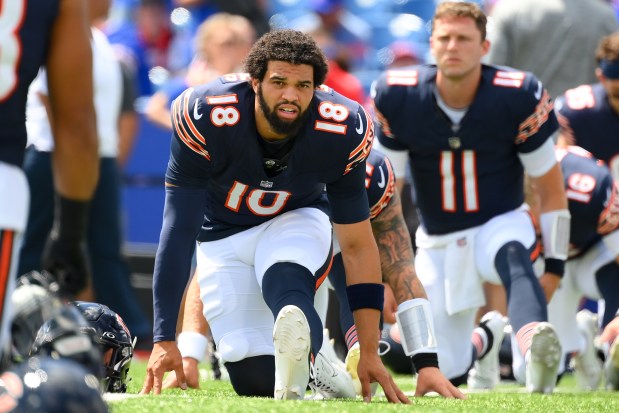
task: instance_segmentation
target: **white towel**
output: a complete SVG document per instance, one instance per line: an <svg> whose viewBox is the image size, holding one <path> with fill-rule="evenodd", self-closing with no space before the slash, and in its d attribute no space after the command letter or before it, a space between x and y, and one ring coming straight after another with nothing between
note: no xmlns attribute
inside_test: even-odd
<svg viewBox="0 0 619 413"><path fill-rule="evenodd" d="M450 315L472 308L477 308L485 304L485 298L480 275L477 270L475 261L474 234L462 234L462 236L451 240L446 246L445 251L446 251L444 264L445 282L445 299L446 311Z"/></svg>

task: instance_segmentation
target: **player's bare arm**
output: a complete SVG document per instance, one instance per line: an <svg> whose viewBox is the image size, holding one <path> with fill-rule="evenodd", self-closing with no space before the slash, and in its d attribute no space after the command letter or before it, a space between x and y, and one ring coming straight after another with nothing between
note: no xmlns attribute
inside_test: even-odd
<svg viewBox="0 0 619 413"><path fill-rule="evenodd" d="M361 354L358 370L359 378L361 382L364 401L371 401L370 382L379 382L388 400L394 403L411 403L401 390L397 387L392 378L383 365L378 354L379 326L380 310L371 308L360 308L353 312L358 335ZM379 258L369 219L353 224L333 224L340 244L348 285L361 284L380 284L381 280Z"/></svg>
<svg viewBox="0 0 619 413"><path fill-rule="evenodd" d="M57 22L54 27L50 43L50 52L46 63L50 103L54 127L55 147L53 155L54 159L54 176L56 188L60 194L70 199L81 200L89 200L97 183L99 167L98 143L93 98L92 57L90 42L90 30L87 23L87 3L80 0L63 0Z"/></svg>
<svg viewBox="0 0 619 413"><path fill-rule="evenodd" d="M414 267L414 256L410 234L404 220L399 194L396 190L389 204L377 217L372 220L372 229L379 251L383 281L389 285L393 291L398 304L414 298L426 298L426 294L422 284L417 277Z"/></svg>

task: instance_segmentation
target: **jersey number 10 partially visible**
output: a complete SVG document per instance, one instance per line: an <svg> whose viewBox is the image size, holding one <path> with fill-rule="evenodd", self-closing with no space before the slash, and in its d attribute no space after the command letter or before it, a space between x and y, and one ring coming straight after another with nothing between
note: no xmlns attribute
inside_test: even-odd
<svg viewBox="0 0 619 413"><path fill-rule="evenodd" d="M17 36L24 15L26 2L25 0L0 1L0 101L4 101L14 90L18 81L17 70L21 54L21 45Z"/></svg>

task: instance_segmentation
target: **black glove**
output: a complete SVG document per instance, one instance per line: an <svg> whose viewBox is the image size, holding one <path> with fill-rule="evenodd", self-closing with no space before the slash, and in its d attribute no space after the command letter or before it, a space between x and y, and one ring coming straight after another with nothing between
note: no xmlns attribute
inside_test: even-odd
<svg viewBox="0 0 619 413"><path fill-rule="evenodd" d="M42 256L43 268L54 275L58 282L60 289L60 293L72 297L82 291L88 286L90 278L90 268L86 251L85 236L88 220L89 202L65 199L61 196L57 196L54 218L54 223Z"/></svg>

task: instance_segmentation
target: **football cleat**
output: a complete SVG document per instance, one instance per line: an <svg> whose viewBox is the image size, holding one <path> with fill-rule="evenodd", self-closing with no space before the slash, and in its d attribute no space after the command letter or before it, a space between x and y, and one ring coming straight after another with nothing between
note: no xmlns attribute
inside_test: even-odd
<svg viewBox="0 0 619 413"><path fill-rule="evenodd" d="M559 365L561 357L561 346L556 332L553 326L547 322L540 322L534 328L534 332L531 338L531 346L525 357L526 369L526 389L531 393L552 393L556 384Z"/></svg>
<svg viewBox="0 0 619 413"><path fill-rule="evenodd" d="M573 359L574 367L574 373L578 387L583 390L597 390L601 380L603 367L602 362L598 356L594 343L594 339L598 330L598 324L596 315L585 309L578 312L576 316L576 321L577 327L581 335L585 338L586 344L586 348L582 353L576 354Z"/></svg>
<svg viewBox="0 0 619 413"><path fill-rule="evenodd" d="M619 338L616 338L611 346L610 351L606 360L604 368L605 372L606 380L606 389L615 391L619 390Z"/></svg>
<svg viewBox="0 0 619 413"><path fill-rule="evenodd" d="M350 374L343 368L332 362L320 352L319 352L314 361L311 371L313 380L309 384L311 388L325 399L335 399L348 398L353 399L356 397L355 388Z"/></svg>
<svg viewBox="0 0 619 413"><path fill-rule="evenodd" d="M308 385L310 373L309 356L311 340L309 325L303 312L297 306L289 305L281 308L274 325L273 336L275 352L275 378L274 399L303 399Z"/></svg>
<svg viewBox="0 0 619 413"><path fill-rule="evenodd" d="M345 363L338 357L333 346L334 339L330 339L330 335L329 330L325 328L323 331L323 343L320 351L331 363L335 364L344 369L346 369Z"/></svg>
<svg viewBox="0 0 619 413"><path fill-rule="evenodd" d="M497 311L491 311L483 316L480 322L480 327L486 332L488 339L488 349L484 355L475 361L473 368L470 370L467 381L468 387L474 389L492 389L500 382L499 353L504 336L504 330L507 324L507 319Z"/></svg>

